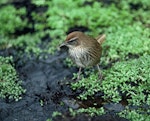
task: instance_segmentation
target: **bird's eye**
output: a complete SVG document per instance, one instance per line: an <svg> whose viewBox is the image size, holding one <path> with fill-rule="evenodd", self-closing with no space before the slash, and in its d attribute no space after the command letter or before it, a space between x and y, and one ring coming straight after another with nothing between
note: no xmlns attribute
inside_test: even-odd
<svg viewBox="0 0 150 121"><path fill-rule="evenodd" d="M76 37L71 39L68 41L68 45L69 44L73 45L77 43L76 39L77 41L77 37Z"/></svg>

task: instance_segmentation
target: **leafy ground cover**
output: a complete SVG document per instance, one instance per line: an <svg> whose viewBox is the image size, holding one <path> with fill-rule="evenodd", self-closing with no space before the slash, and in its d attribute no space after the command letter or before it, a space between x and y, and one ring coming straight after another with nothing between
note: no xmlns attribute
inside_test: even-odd
<svg viewBox="0 0 150 121"><path fill-rule="evenodd" d="M87 0L66 0L39 1L35 0L29 1L23 0L19 1L15 0L7 1L1 0L0 5L1 9L0 14L0 81L0 120L8 121L16 119L21 120L59 120L104 120L111 119L120 121L128 119L132 121L149 121L150 105L150 71L149 67L150 57L150 21L149 10L150 4L149 0L128 0L119 2L116 0L109 1ZM100 65L103 75L103 80L100 84L96 70L92 69L86 69L81 80L77 82L73 82L76 75L77 69L67 57L65 53L58 52L58 46L65 39L66 34L76 30L82 31L94 37L104 33L108 36L103 46L103 55L101 59Z"/></svg>
<svg viewBox="0 0 150 121"><path fill-rule="evenodd" d="M25 89L23 89L20 85L20 83L15 69L11 63L12 63L12 57L7 57L5 58L0 56L0 66L1 64L0 69L0 97L3 98L8 98L9 100L11 99L15 99L17 101L20 99L22 99L21 94L24 93L25 93Z"/></svg>

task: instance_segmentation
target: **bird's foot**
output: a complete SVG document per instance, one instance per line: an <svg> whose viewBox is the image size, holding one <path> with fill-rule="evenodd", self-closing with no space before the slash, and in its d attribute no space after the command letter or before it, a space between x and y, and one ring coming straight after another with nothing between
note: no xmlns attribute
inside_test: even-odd
<svg viewBox="0 0 150 121"><path fill-rule="evenodd" d="M78 76L75 80L76 82L80 80L81 80L81 76Z"/></svg>
<svg viewBox="0 0 150 121"><path fill-rule="evenodd" d="M98 78L102 84L103 76L100 72L98 75Z"/></svg>

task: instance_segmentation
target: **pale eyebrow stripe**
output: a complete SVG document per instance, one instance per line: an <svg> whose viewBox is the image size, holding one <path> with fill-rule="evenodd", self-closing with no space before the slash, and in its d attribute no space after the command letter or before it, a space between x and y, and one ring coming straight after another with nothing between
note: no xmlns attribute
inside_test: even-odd
<svg viewBox="0 0 150 121"><path fill-rule="evenodd" d="M72 41L78 38L79 37L75 37L71 39L68 41Z"/></svg>

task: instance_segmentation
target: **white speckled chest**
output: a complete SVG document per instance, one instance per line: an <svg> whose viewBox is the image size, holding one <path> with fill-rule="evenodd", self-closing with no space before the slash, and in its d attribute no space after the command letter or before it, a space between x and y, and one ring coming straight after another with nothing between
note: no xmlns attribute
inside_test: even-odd
<svg viewBox="0 0 150 121"><path fill-rule="evenodd" d="M71 59L78 65L76 66L83 67L91 66L93 62L92 59L91 57L90 59L90 56L88 54L87 48L76 47L72 49L69 49L69 54L71 58Z"/></svg>

